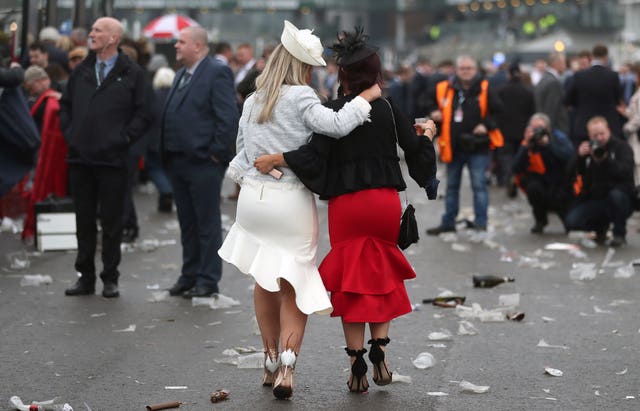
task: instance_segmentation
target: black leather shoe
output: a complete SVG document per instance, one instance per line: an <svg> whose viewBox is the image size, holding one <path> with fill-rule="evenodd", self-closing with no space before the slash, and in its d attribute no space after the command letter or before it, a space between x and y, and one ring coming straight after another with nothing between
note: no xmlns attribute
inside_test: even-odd
<svg viewBox="0 0 640 411"><path fill-rule="evenodd" d="M133 227L131 228L127 228L123 229L123 232L121 242L124 243L134 243L137 238L139 233L139 229L137 227Z"/></svg>
<svg viewBox="0 0 640 411"><path fill-rule="evenodd" d="M547 224L540 222L536 221L534 225L530 230L531 233L536 234L542 234L544 230L544 229Z"/></svg>
<svg viewBox="0 0 640 411"><path fill-rule="evenodd" d="M173 209L173 197L172 193L163 193L165 194L160 194L158 200L158 212L167 213L171 213Z"/></svg>
<svg viewBox="0 0 640 411"><path fill-rule="evenodd" d="M194 287L190 286L187 286L179 283L175 283L172 287L168 289L170 296L181 296L187 291Z"/></svg>
<svg viewBox="0 0 640 411"><path fill-rule="evenodd" d="M210 297L217 293L217 290L201 286L195 286L189 290L185 292L184 291L183 297L189 299L195 297Z"/></svg>
<svg viewBox="0 0 640 411"><path fill-rule="evenodd" d="M118 286L116 283L110 282L106 282L103 287L102 296L106 298L114 298L119 297L119 293Z"/></svg>
<svg viewBox="0 0 640 411"><path fill-rule="evenodd" d="M442 233L449 232L455 232L457 228L453 227L448 227L439 226L431 228L430 228L426 230L426 234L429 235L436 236Z"/></svg>
<svg viewBox="0 0 640 411"><path fill-rule="evenodd" d="M596 230L596 235L594 239L594 242L599 245L605 245L607 240L607 230L606 228L604 229L600 229Z"/></svg>
<svg viewBox="0 0 640 411"><path fill-rule="evenodd" d="M78 280L75 285L65 290L65 295L69 296L88 295L93 295L95 292L95 286L82 281Z"/></svg>
<svg viewBox="0 0 640 411"><path fill-rule="evenodd" d="M626 245L626 240L624 237L620 236L614 236L612 240L609 242L609 246L615 248L617 248Z"/></svg>

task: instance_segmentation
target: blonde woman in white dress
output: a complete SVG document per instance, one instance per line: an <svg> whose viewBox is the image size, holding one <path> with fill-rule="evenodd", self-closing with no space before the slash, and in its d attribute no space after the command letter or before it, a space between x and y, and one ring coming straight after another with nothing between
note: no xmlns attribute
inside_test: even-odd
<svg viewBox="0 0 640 411"><path fill-rule="evenodd" d="M276 47L263 72L256 80L256 92L245 100L239 126L237 142L237 154L229 166L229 174L242 187L237 204L236 220L219 251L220 257L255 279L254 299L255 311L262 338L265 357L263 385L272 386L274 395L282 400L293 395L293 372L302 341L308 315L312 313L330 314L332 307L316 266L318 227L315 197L288 168L281 168L282 176L263 175L252 165L255 159L264 154L293 150L306 143L315 131L338 139L365 122L371 109L369 102L381 97L381 89L376 85L366 90L337 113L323 106L317 95L309 85L313 67L326 65L322 57L323 48L318 38L309 30L299 30L286 20L280 45Z"/></svg>

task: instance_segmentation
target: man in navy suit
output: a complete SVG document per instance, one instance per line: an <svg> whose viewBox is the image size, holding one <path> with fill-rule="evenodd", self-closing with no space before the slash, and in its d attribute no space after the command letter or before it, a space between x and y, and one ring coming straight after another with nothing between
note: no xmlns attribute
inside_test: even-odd
<svg viewBox="0 0 640 411"><path fill-rule="evenodd" d="M218 285L222 272L222 264L217 252L222 242L220 206L220 191L226 168L233 155L231 149L236 138L239 115L236 103L233 75L230 68L209 57L209 51L206 31L198 26L182 29L175 47L177 60L183 64L183 68L178 71L166 101L162 121L162 147L163 155L172 184L180 227L183 256L181 275L169 291L171 296L198 297L207 297L218 293Z"/></svg>
<svg viewBox="0 0 640 411"><path fill-rule="evenodd" d="M607 121L613 134L618 136L622 136L622 131L619 114L616 108L622 101L622 95L618 75L608 68L608 48L603 45L595 45L592 52L593 58L590 68L575 73L565 96L565 105L573 107L575 111L575 122L571 137L574 147L578 147L582 141L588 140L587 124L588 120L595 116L603 116Z"/></svg>

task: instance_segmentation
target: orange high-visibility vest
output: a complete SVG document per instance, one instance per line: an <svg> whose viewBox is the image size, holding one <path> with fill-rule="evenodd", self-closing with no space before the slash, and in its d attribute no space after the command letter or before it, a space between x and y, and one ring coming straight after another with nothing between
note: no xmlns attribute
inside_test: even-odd
<svg viewBox="0 0 640 411"><path fill-rule="evenodd" d="M543 160L541 154L537 152L533 152L529 151L528 154L529 160L529 164L527 168L528 172L536 173L541 175L546 172L546 167ZM524 188L521 183L522 176L526 173L519 173L514 178L516 185L526 192Z"/></svg>
<svg viewBox="0 0 640 411"><path fill-rule="evenodd" d="M448 163L452 161L451 132L451 125L453 106L454 90L447 79L437 84L436 91L436 95L437 103L442 114L442 121L440 135L438 142L440 157L443 162ZM481 118L483 119L487 116L488 106L488 80L481 80L481 89L479 95L479 102ZM493 150L504 145L504 139L500 130L496 128L488 131L490 142L489 148Z"/></svg>
<svg viewBox="0 0 640 411"><path fill-rule="evenodd" d="M543 175L546 171L546 167L544 163L543 159L540 153L534 152L529 152L529 164L527 170L529 172L540 174ZM577 175L572 185L573 194L576 196L581 193L583 184L581 175ZM518 185L525 193L526 191L522 185L521 180L524 173L520 173L514 177L516 185Z"/></svg>

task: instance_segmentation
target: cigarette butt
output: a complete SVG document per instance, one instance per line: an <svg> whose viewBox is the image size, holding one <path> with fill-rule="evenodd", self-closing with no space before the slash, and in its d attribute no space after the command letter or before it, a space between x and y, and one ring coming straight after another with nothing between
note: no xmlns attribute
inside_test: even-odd
<svg viewBox="0 0 640 411"><path fill-rule="evenodd" d="M174 408L179 408L181 403L181 402L176 401L174 402L169 402L157 404L147 405L146 408L149 411L162 410Z"/></svg>

